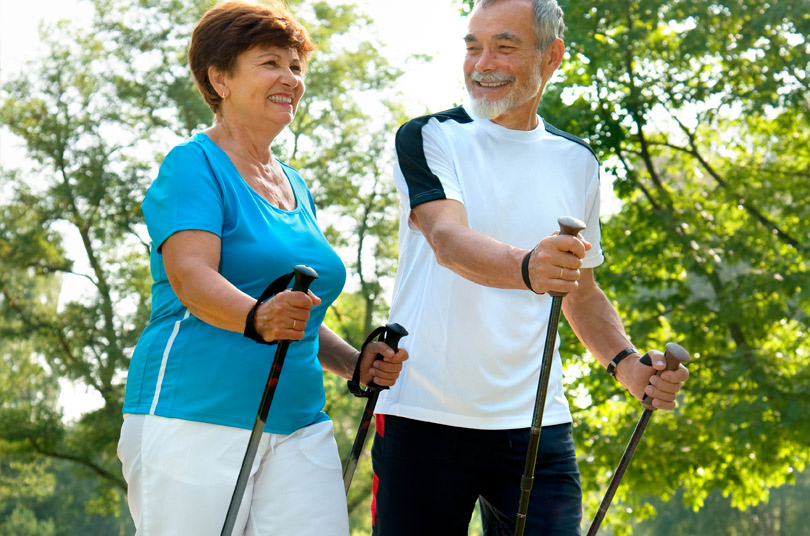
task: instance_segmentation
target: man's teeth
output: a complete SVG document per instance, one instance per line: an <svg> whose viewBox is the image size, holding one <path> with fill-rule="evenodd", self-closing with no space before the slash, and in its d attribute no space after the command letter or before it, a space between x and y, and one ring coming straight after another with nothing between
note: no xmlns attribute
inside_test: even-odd
<svg viewBox="0 0 810 536"><path fill-rule="evenodd" d="M286 103L291 104L292 100L292 98L291 97L271 96L270 95L269 100L272 102Z"/></svg>
<svg viewBox="0 0 810 536"><path fill-rule="evenodd" d="M507 82L497 82L491 83L483 82L479 82L480 85L484 87L499 87L503 85L506 85Z"/></svg>

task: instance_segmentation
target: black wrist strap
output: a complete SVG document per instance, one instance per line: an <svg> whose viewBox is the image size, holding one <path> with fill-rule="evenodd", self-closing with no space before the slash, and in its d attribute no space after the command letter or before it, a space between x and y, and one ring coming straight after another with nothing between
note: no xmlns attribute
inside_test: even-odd
<svg viewBox="0 0 810 536"><path fill-rule="evenodd" d="M257 300L255 304L248 313L245 322L244 336L262 344L273 345L279 341L265 341L255 329L255 312L262 303L274 295L286 289L294 276L294 272L291 273L283 275L275 280L268 286Z"/></svg>
<svg viewBox="0 0 810 536"><path fill-rule="evenodd" d="M607 366L607 373L611 376L615 378L615 373L617 365L626 357L635 353L639 353L637 349L633 347L630 347L623 350L616 355Z"/></svg>
<svg viewBox="0 0 810 536"><path fill-rule="evenodd" d="M524 283L528 289L537 294L542 294L535 291L532 287L529 271L529 264L531 256L535 249L534 247L523 258L521 270L522 276Z"/></svg>
<svg viewBox="0 0 810 536"><path fill-rule="evenodd" d="M381 337L385 332L387 328L385 326L381 326L372 331L363 344L360 350L360 354L355 367L352 379L347 382L349 391L356 397L364 398L368 398L372 392L378 392L381 390L388 389L388 387L379 386L372 381L370 385L364 390L359 382L360 374L360 365L365 347L370 343Z"/></svg>

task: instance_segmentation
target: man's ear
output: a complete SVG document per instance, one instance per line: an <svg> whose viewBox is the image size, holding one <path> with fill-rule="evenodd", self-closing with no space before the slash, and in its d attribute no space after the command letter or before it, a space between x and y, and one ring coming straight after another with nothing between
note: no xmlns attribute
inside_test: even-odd
<svg viewBox="0 0 810 536"><path fill-rule="evenodd" d="M560 38L555 38L546 48L543 54L541 71L544 79L548 80L556 69L560 66L564 56L565 48L564 42Z"/></svg>

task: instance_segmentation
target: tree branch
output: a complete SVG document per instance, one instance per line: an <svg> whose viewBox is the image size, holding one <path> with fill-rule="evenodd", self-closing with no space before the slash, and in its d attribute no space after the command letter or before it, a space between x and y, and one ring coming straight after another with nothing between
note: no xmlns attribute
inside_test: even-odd
<svg viewBox="0 0 810 536"><path fill-rule="evenodd" d="M125 481L114 475L99 465L74 455L66 454L47 450L43 448L33 438L29 436L28 441L34 451L43 456L63 460L74 462L89 469L96 474L114 485L126 494L127 489L127 485Z"/></svg>

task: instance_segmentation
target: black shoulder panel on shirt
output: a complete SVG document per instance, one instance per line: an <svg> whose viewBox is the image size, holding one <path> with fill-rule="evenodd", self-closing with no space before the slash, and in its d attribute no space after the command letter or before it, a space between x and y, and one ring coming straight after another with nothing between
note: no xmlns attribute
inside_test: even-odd
<svg viewBox="0 0 810 536"><path fill-rule="evenodd" d="M594 157L598 160L598 159L592 147L585 141L580 138L562 130L555 127L549 123L543 120L546 131L552 134L560 136L578 144L588 149Z"/></svg>
<svg viewBox="0 0 810 536"><path fill-rule="evenodd" d="M446 198L440 179L431 172L425 157L424 151L422 130L429 120L434 118L440 122L453 121L460 123L470 123L472 119L461 106L449 110L412 119L400 127L395 138L395 148L400 169L407 183L411 207L430 201Z"/></svg>

